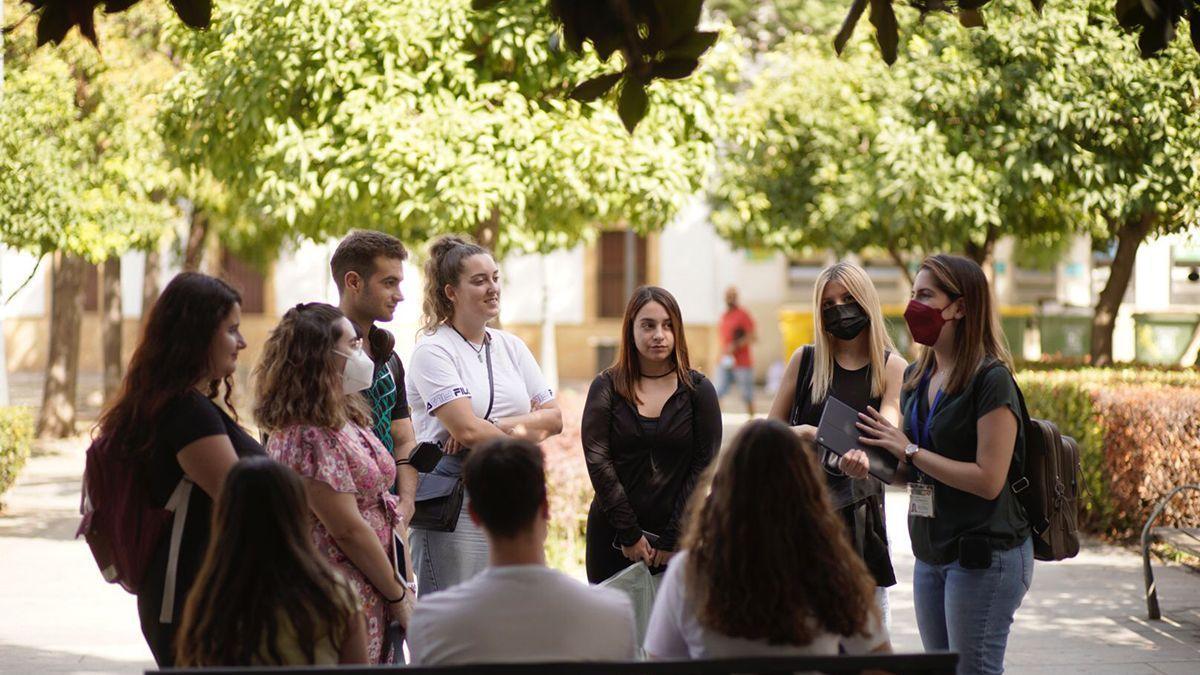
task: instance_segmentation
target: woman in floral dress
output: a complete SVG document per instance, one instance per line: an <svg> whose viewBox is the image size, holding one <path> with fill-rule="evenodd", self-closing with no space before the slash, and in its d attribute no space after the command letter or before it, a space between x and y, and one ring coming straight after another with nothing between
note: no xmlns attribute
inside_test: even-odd
<svg viewBox="0 0 1200 675"><path fill-rule="evenodd" d="M396 497L388 491L395 481L396 467L390 454L367 427L371 416L358 392L370 384L374 365L361 349L361 341L350 322L337 308L321 303L300 304L287 312L268 340L256 374L258 402L255 413L260 426L271 435L266 449L271 456L295 470L304 480L312 516L312 538L318 550L345 575L360 596L367 624L369 657L373 664L391 661L391 646L385 644L385 630L391 621L406 626L416 598L411 580L398 577L392 556L393 532L405 539L406 528L398 513Z"/></svg>

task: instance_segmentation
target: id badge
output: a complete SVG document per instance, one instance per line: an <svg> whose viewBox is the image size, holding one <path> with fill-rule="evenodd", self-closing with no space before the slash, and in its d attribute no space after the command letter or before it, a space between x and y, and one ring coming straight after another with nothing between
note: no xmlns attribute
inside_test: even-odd
<svg viewBox="0 0 1200 675"><path fill-rule="evenodd" d="M934 488L932 485L923 483L908 483L909 509L909 515L920 517L932 518L935 514L934 509Z"/></svg>

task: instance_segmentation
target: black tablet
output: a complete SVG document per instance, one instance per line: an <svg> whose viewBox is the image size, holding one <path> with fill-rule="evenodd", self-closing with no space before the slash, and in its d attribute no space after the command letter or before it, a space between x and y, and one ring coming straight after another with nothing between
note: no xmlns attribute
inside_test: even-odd
<svg viewBox="0 0 1200 675"><path fill-rule="evenodd" d="M889 485L893 482L899 461L895 456L883 449L860 444L859 438L861 434L857 427L859 411L831 396L827 398L817 432L817 444L840 456L853 449L861 449L868 455L870 474Z"/></svg>

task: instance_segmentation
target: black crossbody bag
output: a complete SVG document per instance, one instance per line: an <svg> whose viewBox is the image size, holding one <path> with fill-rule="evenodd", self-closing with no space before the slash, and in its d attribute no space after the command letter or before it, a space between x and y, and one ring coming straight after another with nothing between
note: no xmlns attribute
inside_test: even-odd
<svg viewBox="0 0 1200 675"><path fill-rule="evenodd" d="M422 474L415 496L415 511L410 525L415 528L432 531L449 532L455 531L464 500L465 490L461 476L442 476L434 474ZM489 404L483 419L490 419L494 401L494 379L491 355L491 340L485 343L486 358L489 387Z"/></svg>

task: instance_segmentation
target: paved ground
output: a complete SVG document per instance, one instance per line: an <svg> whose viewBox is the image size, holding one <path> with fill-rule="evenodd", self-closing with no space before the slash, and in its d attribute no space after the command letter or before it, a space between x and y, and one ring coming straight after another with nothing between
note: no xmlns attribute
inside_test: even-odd
<svg viewBox="0 0 1200 675"><path fill-rule="evenodd" d="M136 672L153 665L139 631L134 598L101 580L85 545L72 539L78 519L78 479L82 469L82 443L53 445L29 463L16 487L4 496L9 508L0 519L0 673L85 672ZM1142 598L1140 558L1130 551L1090 542L1075 560L1036 566L1033 588L1019 613L1008 652L1008 672L1033 675L1071 673L1200 673L1200 576L1178 566L1157 566L1165 621L1147 622ZM913 616L910 580L912 564L904 518L906 496L897 491L888 495L889 528L900 584L892 591L893 641L899 651L921 650ZM726 421L731 429L744 421L744 416L728 415Z"/></svg>

